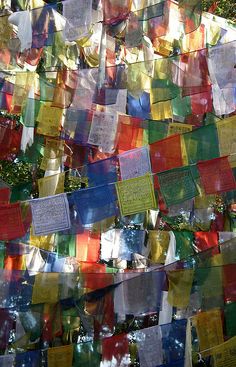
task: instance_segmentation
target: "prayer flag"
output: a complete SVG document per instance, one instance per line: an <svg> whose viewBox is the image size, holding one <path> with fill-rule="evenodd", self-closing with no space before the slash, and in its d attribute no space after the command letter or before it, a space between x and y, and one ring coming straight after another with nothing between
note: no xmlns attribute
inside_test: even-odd
<svg viewBox="0 0 236 367"><path fill-rule="evenodd" d="M156 208L156 202L153 183L151 175L147 175L134 178L128 180L120 181L116 183L116 187L121 213L124 216L133 214Z"/></svg>

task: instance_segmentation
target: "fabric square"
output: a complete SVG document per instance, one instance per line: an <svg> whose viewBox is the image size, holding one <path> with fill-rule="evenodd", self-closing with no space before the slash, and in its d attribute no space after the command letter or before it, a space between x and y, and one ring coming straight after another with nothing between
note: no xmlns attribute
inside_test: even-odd
<svg viewBox="0 0 236 367"><path fill-rule="evenodd" d="M114 188L114 185L106 185L100 186L94 188L84 189L73 192L72 196L75 204L80 216L81 221L83 225L94 223L113 216L117 214L116 196Z"/></svg>
<svg viewBox="0 0 236 367"><path fill-rule="evenodd" d="M76 239L76 258L78 261L93 262L98 262L99 260L100 244L100 234L89 232L91 231L85 230L82 234L77 234Z"/></svg>
<svg viewBox="0 0 236 367"><path fill-rule="evenodd" d="M13 204L1 204L0 207L0 240L6 241L21 237L23 237L26 231L25 230L22 218L22 214L20 205L19 203L15 203Z"/></svg>
<svg viewBox="0 0 236 367"><path fill-rule="evenodd" d="M156 201L154 192L154 188L152 179L150 175L143 176L122 181L116 183L116 187L120 210L123 216L134 214L145 211L149 209L156 209Z"/></svg>
<svg viewBox="0 0 236 367"><path fill-rule="evenodd" d="M151 172L151 167L150 162L149 151L148 147L142 147L122 154L118 156L120 167L121 179L124 180L145 175L146 174Z"/></svg>
<svg viewBox="0 0 236 367"><path fill-rule="evenodd" d="M101 367L111 366L111 365L115 367L122 367L129 366L129 346L128 335L126 334L120 334L111 337L105 338L102 339L102 358Z"/></svg>
<svg viewBox="0 0 236 367"><path fill-rule="evenodd" d="M182 153L181 148L181 139L180 135L174 135L166 138L150 145L150 154L152 169L152 173L156 173L168 170L174 168L179 167L183 165Z"/></svg>
<svg viewBox="0 0 236 367"><path fill-rule="evenodd" d="M118 119L116 113L108 113L102 112L96 111L98 112L94 112L92 121L88 138L88 144L96 145L101 147L103 152L110 152L110 153L114 150L115 144L115 140L117 131Z"/></svg>
<svg viewBox="0 0 236 367"><path fill-rule="evenodd" d="M219 157L219 148L217 130L215 124L211 124L206 126L196 129L194 131L184 134L183 137L187 155L188 161L189 164L197 162L203 160L208 160Z"/></svg>
<svg viewBox="0 0 236 367"><path fill-rule="evenodd" d="M49 197L32 200L31 199L30 203L32 214L32 221L33 225L34 235L38 236L56 232L58 231L65 230L70 228L70 219L69 206L66 194L62 194Z"/></svg>
<svg viewBox="0 0 236 367"><path fill-rule="evenodd" d="M209 248L218 246L218 232L196 232L194 233L195 239L195 244L198 250L201 251L207 250Z"/></svg>
<svg viewBox="0 0 236 367"><path fill-rule="evenodd" d="M93 163L87 164L86 168L87 170L87 175L89 182L89 186L93 186L104 185L110 183L115 183L117 180L117 159L116 157L112 157L107 159L97 161Z"/></svg>
<svg viewBox="0 0 236 367"><path fill-rule="evenodd" d="M165 202L167 207L172 206L170 205L178 204L185 201L190 199L198 195L198 191L192 175L190 167L185 167L181 168L178 168L168 171L157 174L158 179L160 186L160 190Z"/></svg>
<svg viewBox="0 0 236 367"><path fill-rule="evenodd" d="M211 194L224 192L232 190L235 190L236 186L235 179L227 157L218 158L206 161L200 162L197 165L200 175L201 182L203 186L204 190L206 194Z"/></svg>

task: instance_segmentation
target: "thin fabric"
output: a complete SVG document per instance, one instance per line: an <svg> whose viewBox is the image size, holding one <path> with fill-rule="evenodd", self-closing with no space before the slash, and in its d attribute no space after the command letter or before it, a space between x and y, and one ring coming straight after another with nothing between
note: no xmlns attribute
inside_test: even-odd
<svg viewBox="0 0 236 367"><path fill-rule="evenodd" d="M224 192L232 190L235 190L236 186L235 179L227 157L220 157L222 158L217 158L209 161L199 162L197 165L200 174L201 182L204 188L205 194L211 194Z"/></svg>
<svg viewBox="0 0 236 367"><path fill-rule="evenodd" d="M192 198L198 195L198 191L194 180L191 171L190 167L186 166L188 167L178 168L157 174L158 180L160 186L160 190L165 202L167 207L183 202Z"/></svg>
<svg viewBox="0 0 236 367"><path fill-rule="evenodd" d="M117 214L116 196L114 188L114 185L104 185L99 187L80 190L73 192L72 196L76 207L78 210L82 224L91 224L113 216Z"/></svg>

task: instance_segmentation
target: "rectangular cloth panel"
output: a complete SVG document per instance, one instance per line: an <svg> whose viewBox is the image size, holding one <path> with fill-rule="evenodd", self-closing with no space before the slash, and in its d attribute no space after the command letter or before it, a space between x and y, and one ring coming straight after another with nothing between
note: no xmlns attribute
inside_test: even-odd
<svg viewBox="0 0 236 367"><path fill-rule="evenodd" d="M198 251L203 251L215 246L216 248L218 245L218 232L194 232L195 242L196 248L197 246Z"/></svg>
<svg viewBox="0 0 236 367"><path fill-rule="evenodd" d="M95 163L87 164L86 168L87 170L87 175L89 183L89 187L94 186L104 185L110 183L115 183L117 180L117 165L118 161L116 157L113 157L106 159L94 162Z"/></svg>
<svg viewBox="0 0 236 367"><path fill-rule="evenodd" d="M161 330L161 326L151 326L153 327L146 328L139 331L135 331L135 338L137 343L138 353L139 357L140 367L155 367L163 363L162 339Z"/></svg>
<svg viewBox="0 0 236 367"><path fill-rule="evenodd" d="M235 275L236 264L229 264L223 266L223 276L224 294L224 298L226 302L236 302L236 273Z"/></svg>
<svg viewBox="0 0 236 367"><path fill-rule="evenodd" d="M132 95L128 93L128 99L127 104L128 114L134 117L138 117L144 119L149 119L150 117L150 94L145 91L143 93L136 98L132 96Z"/></svg>
<svg viewBox="0 0 236 367"><path fill-rule="evenodd" d="M9 341L10 336L13 331L15 327L14 325L15 323L13 314L7 310L1 309L0 312L0 325L1 329L0 342L0 348L3 349L7 348Z"/></svg>
<svg viewBox="0 0 236 367"><path fill-rule="evenodd" d="M211 82L209 76L207 61L207 49L200 50L184 54L181 55L172 59L172 81L177 85L182 88L182 96L189 96L193 94L201 93L206 92L211 88Z"/></svg>
<svg viewBox="0 0 236 367"><path fill-rule="evenodd" d="M223 343L211 350L211 355L213 358L214 367L223 367L232 366L236 365L236 356L235 352L236 348L236 338L234 335L234 337Z"/></svg>
<svg viewBox="0 0 236 367"><path fill-rule="evenodd" d="M14 160L18 154L20 150L21 141L22 133L22 126L18 128L16 126L16 122L14 121L10 121L4 118L0 120L0 142L1 146L0 157L1 160Z"/></svg>
<svg viewBox="0 0 236 367"><path fill-rule="evenodd" d="M183 134L187 132L192 131L192 125L180 123L178 122L171 122L173 123L169 123L168 128L168 136L176 134Z"/></svg>
<svg viewBox="0 0 236 367"><path fill-rule="evenodd" d="M181 320L176 320L171 323L161 325L162 343L164 361L167 363L162 366L178 367L183 367L182 360L184 359L185 351L186 330L187 322L186 318Z"/></svg>
<svg viewBox="0 0 236 367"><path fill-rule="evenodd" d="M208 62L210 74L211 77L216 79L216 81L220 89L229 88L236 88L236 75L235 60L235 56L236 40L222 45L216 46L209 48L209 55Z"/></svg>
<svg viewBox="0 0 236 367"><path fill-rule="evenodd" d="M192 198L199 194L194 180L191 171L190 167L186 166L187 167L178 168L157 174L158 180L160 186L160 190L165 202L167 207L183 202Z"/></svg>
<svg viewBox="0 0 236 367"><path fill-rule="evenodd" d="M174 233L175 238L176 242L176 251L175 256L177 261L178 260L185 259L192 255L194 255L193 246L193 233L189 231L186 231L183 230L179 231L173 231Z"/></svg>
<svg viewBox="0 0 236 367"><path fill-rule="evenodd" d="M213 98L211 89L208 90L202 93L190 95L191 103L192 114L197 114L195 115L204 114L210 112L212 112L213 108Z"/></svg>
<svg viewBox="0 0 236 367"><path fill-rule="evenodd" d="M148 143L151 144L163 139L167 137L168 125L168 123L163 122L165 121L148 120Z"/></svg>
<svg viewBox="0 0 236 367"><path fill-rule="evenodd" d="M72 198L79 213L82 224L91 224L113 216L117 214L117 208L116 201L117 199L114 185L104 185L93 188L79 190L72 193Z"/></svg>
<svg viewBox="0 0 236 367"><path fill-rule="evenodd" d="M53 348L49 348L47 352L47 366L50 367L72 367L73 355L73 348L74 348L73 344L69 345L66 345L58 347Z"/></svg>
<svg viewBox="0 0 236 367"><path fill-rule="evenodd" d="M67 140L71 140L78 144L82 145L86 145L88 140L89 133L93 115L92 111L84 109L84 110L72 108L71 108L67 110L64 123L63 129L61 135L62 138Z"/></svg>
<svg viewBox="0 0 236 367"><path fill-rule="evenodd" d="M236 302L232 302L230 303L226 303L224 308L224 312L226 328L226 333L227 337L232 337L236 335Z"/></svg>
<svg viewBox="0 0 236 367"><path fill-rule="evenodd" d="M76 258L78 261L93 262L98 262L99 260L100 246L100 234L94 233L86 229L83 233L79 234L77 234L76 239Z"/></svg>
<svg viewBox="0 0 236 367"><path fill-rule="evenodd" d="M234 115L230 117L219 121L218 121L216 126L217 126L219 145L220 155L222 156L231 155L232 153L232 156L228 157L229 161L230 162L232 167L236 167L236 158L234 154L235 153L236 139L236 131L235 127L236 121L236 116Z"/></svg>
<svg viewBox="0 0 236 367"><path fill-rule="evenodd" d="M113 284L113 274L107 273L106 272L106 265L104 264L85 262L81 262L80 266L82 285L81 283L82 288L87 288L91 290L94 290L106 287L112 284Z"/></svg>
<svg viewBox="0 0 236 367"><path fill-rule="evenodd" d="M192 286L194 274L194 270L190 269L183 269L185 270L180 270L170 271L167 273L168 277L169 284L168 297L168 301L172 306L180 308L185 308L188 306L190 299L190 294Z"/></svg>
<svg viewBox="0 0 236 367"><path fill-rule="evenodd" d="M219 147L217 131L215 124L211 124L206 126L196 129L191 132L184 134L183 137L186 149L189 164L191 163L195 163L202 160L207 160L219 157Z"/></svg>
<svg viewBox="0 0 236 367"><path fill-rule="evenodd" d="M128 229L126 230L122 230L120 231L119 244L119 255L118 257L119 259L131 261L132 259L132 254L136 253L141 254L142 254L143 250L145 235L145 231L143 230L132 230Z"/></svg>
<svg viewBox="0 0 236 367"><path fill-rule="evenodd" d="M70 219L69 206L66 194L60 194L54 196L32 200L31 199L30 203L32 214L32 219L34 235L44 235L63 230L70 229Z"/></svg>
<svg viewBox="0 0 236 367"><path fill-rule="evenodd" d="M147 146L139 148L138 148L134 150L121 154L118 156L120 168L121 178L122 180L126 180L128 179L137 177L142 176L148 173L151 173L151 167L150 163L149 150Z"/></svg>
<svg viewBox="0 0 236 367"><path fill-rule="evenodd" d="M21 237L23 237L26 231L25 232L24 224L22 218L22 213L21 209L20 204L18 201L17 203L11 204L1 204L0 207L0 240L6 241Z"/></svg>
<svg viewBox="0 0 236 367"><path fill-rule="evenodd" d="M196 289L198 290L200 298L199 299L202 311L223 306L223 286L222 273L223 271L221 266L216 267L204 268L199 268L195 270L195 274L194 281L196 285Z"/></svg>
<svg viewBox="0 0 236 367"><path fill-rule="evenodd" d="M9 203L11 195L11 191L9 187L0 187L0 203Z"/></svg>
<svg viewBox="0 0 236 367"><path fill-rule="evenodd" d="M29 351L22 353L17 353L16 356L15 361L15 365L16 367L20 366L29 367L40 367L41 363L41 351L39 350L35 350L37 351Z"/></svg>
<svg viewBox="0 0 236 367"><path fill-rule="evenodd" d="M200 175L201 182L203 186L204 190L206 194L211 194L224 192L236 189L236 184L234 176L227 157L223 157L217 158L211 160L200 162L197 165Z"/></svg>
<svg viewBox="0 0 236 367"><path fill-rule="evenodd" d="M99 366L100 364L100 354L98 351L100 346L98 342L91 342L89 341L85 343L79 343L75 345L74 353L74 357L75 365L78 367L92 367Z"/></svg>
<svg viewBox="0 0 236 367"><path fill-rule="evenodd" d="M181 139L180 135L173 135L150 145L150 154L152 169L152 173L156 173L168 170L174 168L182 166L183 164L181 145Z"/></svg>
<svg viewBox="0 0 236 367"><path fill-rule="evenodd" d="M129 366L129 344L128 335L126 334L120 334L111 337L103 338L102 341L102 358L101 367L106 367L110 366L117 367L122 367Z"/></svg>
<svg viewBox="0 0 236 367"><path fill-rule="evenodd" d="M122 215L124 216L138 213L143 212L149 209L156 209L156 201L154 191L153 181L151 176L147 174L147 175L122 181L116 183L116 187L120 210Z"/></svg>
<svg viewBox="0 0 236 367"><path fill-rule="evenodd" d="M180 97L182 96L178 96L172 100L171 103L174 118L176 115L179 119L181 117L183 121L185 117L192 114L191 104L191 100L190 96Z"/></svg>
<svg viewBox="0 0 236 367"><path fill-rule="evenodd" d="M57 273L40 273L35 276L35 280L33 288L32 299L32 304L47 303L55 303L58 301L59 283L59 274Z"/></svg>
<svg viewBox="0 0 236 367"><path fill-rule="evenodd" d="M141 122L143 121L139 118L132 117L127 115L119 115L118 119L118 143L117 145L119 153L126 151L131 150L137 147L139 147L142 142L142 139L140 142L140 134L142 138L142 127Z"/></svg>
<svg viewBox="0 0 236 367"><path fill-rule="evenodd" d="M96 145L103 149L101 151L110 153L114 151L117 131L118 121L117 113L110 113L95 111L93 115L92 121L88 138L88 144Z"/></svg>
<svg viewBox="0 0 236 367"><path fill-rule="evenodd" d="M149 257L152 263L157 263L164 264L166 258L169 245L170 236L168 231L156 230L150 230L148 233L148 242L150 246L150 252Z"/></svg>
<svg viewBox="0 0 236 367"><path fill-rule="evenodd" d="M210 349L224 342L223 329L222 321L221 316L221 312L220 308L215 310L210 310L206 312L202 312L197 315L193 317L193 324L196 328L200 346L200 350L201 354L205 357L211 354L211 350Z"/></svg>
<svg viewBox="0 0 236 367"><path fill-rule="evenodd" d="M38 124L37 129L37 133L40 134L55 137L59 136L62 121L63 113L63 109L56 107L52 107L51 103L50 102L46 102L41 104L37 118Z"/></svg>
<svg viewBox="0 0 236 367"><path fill-rule="evenodd" d="M66 19L66 24L65 28L63 32L65 39L69 41L75 41L80 38L85 37L88 33L91 25L92 19L92 0L84 2L79 2L76 0L67 0L63 5L63 15Z"/></svg>
<svg viewBox="0 0 236 367"><path fill-rule="evenodd" d="M43 197L50 196L62 193L64 192L65 172L63 172L58 174L54 175L47 176L40 179L38 179L39 197Z"/></svg>
<svg viewBox="0 0 236 367"><path fill-rule="evenodd" d="M136 274L124 273L117 273L114 279L118 282L121 281L121 283L115 290L114 298L114 302L115 312L123 317L123 315L140 315L144 313L152 312L156 312L161 307L162 293L166 279L166 274L162 271L151 271L153 272L140 273Z"/></svg>

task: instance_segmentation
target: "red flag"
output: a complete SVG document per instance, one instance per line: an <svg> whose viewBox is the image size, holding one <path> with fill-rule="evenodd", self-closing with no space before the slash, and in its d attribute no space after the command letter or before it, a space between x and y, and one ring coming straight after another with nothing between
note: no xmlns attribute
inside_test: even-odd
<svg viewBox="0 0 236 367"><path fill-rule="evenodd" d="M25 236L25 230L22 218L21 208L19 203L16 203L12 204L0 204L0 240L6 241Z"/></svg>

